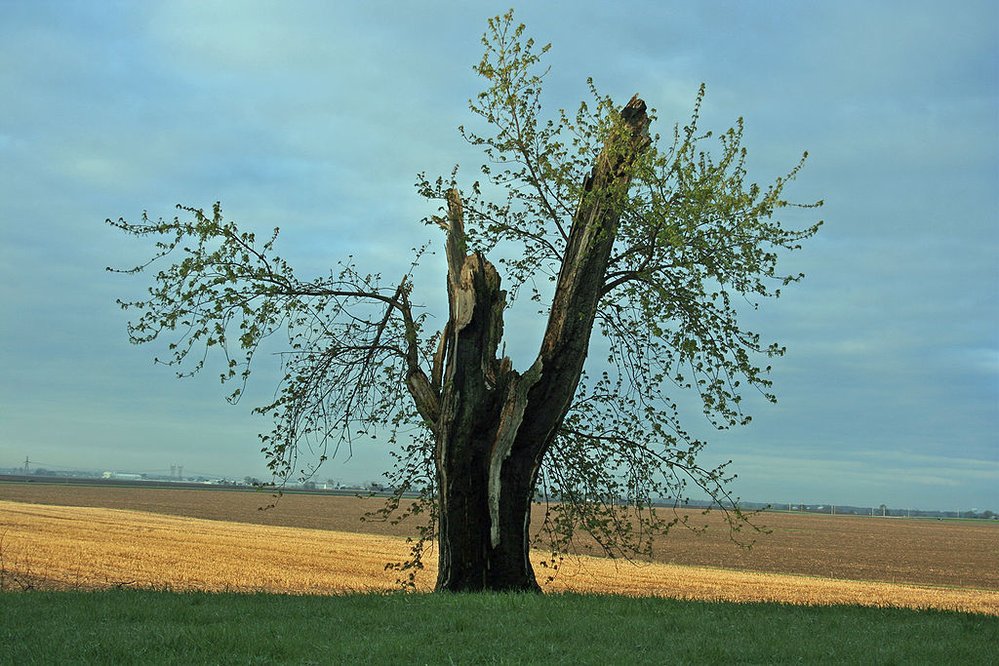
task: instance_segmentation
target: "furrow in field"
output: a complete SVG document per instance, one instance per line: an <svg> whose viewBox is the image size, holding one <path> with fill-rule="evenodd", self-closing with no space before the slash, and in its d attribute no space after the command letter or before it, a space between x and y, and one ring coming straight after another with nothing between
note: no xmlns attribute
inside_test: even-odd
<svg viewBox="0 0 999 666"><path fill-rule="evenodd" d="M314 529L247 524L115 509L30 504L0 501L0 574L5 588L16 589L21 582L42 581L47 587L88 588L119 586L218 591L262 591L301 594L332 594L358 590L397 589L395 572L385 571L385 563L405 559L409 548L404 538ZM662 596L678 598L745 602L762 601L803 604L850 604L943 609L999 615L998 591L867 582L656 563L635 564L592 557L566 559L553 582L544 583L547 590ZM417 589L430 589L436 563L431 553ZM542 553L537 553L537 569L543 578Z"/></svg>

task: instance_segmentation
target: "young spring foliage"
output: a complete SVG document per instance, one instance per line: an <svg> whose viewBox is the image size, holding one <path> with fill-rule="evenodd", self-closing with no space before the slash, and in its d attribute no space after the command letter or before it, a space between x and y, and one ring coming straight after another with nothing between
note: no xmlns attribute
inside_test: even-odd
<svg viewBox="0 0 999 666"><path fill-rule="evenodd" d="M718 137L698 126L706 87L700 86L689 123L675 126L668 141L654 135L631 167L628 183L605 194L620 212L612 252L603 276L595 323L610 353L590 364L591 378L584 373L573 403L544 462L539 493L554 501L547 526L557 551L568 546L577 528L590 532L609 553L649 550L652 536L686 518L671 511L656 511L665 498L681 504L691 483L732 513L734 529L744 523L736 502L726 491L726 466L704 470L695 461L705 442L691 438L680 422L674 393L696 390L709 420L720 429L750 422L741 405L744 391L755 390L774 403L769 360L784 353L784 347L739 324L738 302L757 308L763 299L780 297L781 289L804 276L779 272L779 253L796 250L819 229L821 221L801 229L786 229L777 217L783 209L820 207L822 203L794 204L784 198L784 189L801 170L808 153L785 175L766 187L748 181L742 119ZM542 115L543 56L550 46L538 47L508 15L491 21L483 58L475 69L489 84L470 104L485 130L460 129L465 140L482 148L488 160L481 168L484 183L472 183L465 206L467 231L471 246L488 255L500 246L517 248L499 259L512 283L511 300L522 285L529 285L535 302L543 298L537 283L565 272L565 253L574 216L586 200L589 175L609 146L627 146L616 138L627 131L618 108L588 80L592 100L574 111ZM457 184L457 168L450 179L420 180L421 192L435 200Z"/></svg>
<svg viewBox="0 0 999 666"><path fill-rule="evenodd" d="M397 281L363 273L349 260L326 277L303 280L273 251L278 230L263 244L222 217L218 203L210 214L186 206L174 220L108 221L127 234L157 239L154 260L127 272L140 272L157 260L166 260L145 300L121 303L141 313L128 329L133 342L144 343L168 336L169 363L189 375L203 369L208 353L217 347L226 363L220 380L234 383L229 400L238 400L262 342L280 333L285 371L273 401L256 409L273 418L274 428L260 437L271 468L280 479L313 472L298 465L298 453L309 447L321 462L360 435L384 433L398 461L389 478L396 492L383 513L386 518L399 509L404 492L420 496L402 512L429 517L411 561L395 566L413 578L428 540L442 539L442 582L453 536L461 531L441 507L484 505L472 519L492 524L492 530L462 532L464 539L482 538L495 560L481 567L505 571L512 519L503 514L509 497L540 498L550 506L541 531L529 534L551 545L553 566L583 530L611 554L649 553L653 538L687 519L679 509L693 486L724 508L735 531L746 519L729 493L726 466L705 469L696 460L705 443L687 434L674 395L695 391L710 422L721 429L749 422L741 400L747 389L774 401L768 363L785 349L741 325L737 302L757 306L804 276L780 272L779 258L816 233L821 223L788 230L778 217L791 204L783 190L800 172L805 156L783 177L764 187L748 181L742 119L717 137L699 127L704 88L697 93L691 119L663 138L647 129L656 118L636 95L622 110L588 82L592 99L571 112L545 113L541 103L547 46L538 46L509 13L490 20L478 72L486 87L469 105L479 122L459 132L486 155L480 179L462 188L457 168L447 178L418 177L417 190L446 213L423 220L447 231L449 318L440 333L425 332L426 316L413 314L413 270L425 252L422 247ZM502 335L502 315L526 285L546 332L535 363L521 374L496 354ZM520 582L483 580L484 587L529 587L533 574L529 562ZM606 354L586 360L594 332ZM547 280L557 285L550 299L540 284ZM499 272L485 258L499 254ZM500 271L511 287L500 291Z"/></svg>

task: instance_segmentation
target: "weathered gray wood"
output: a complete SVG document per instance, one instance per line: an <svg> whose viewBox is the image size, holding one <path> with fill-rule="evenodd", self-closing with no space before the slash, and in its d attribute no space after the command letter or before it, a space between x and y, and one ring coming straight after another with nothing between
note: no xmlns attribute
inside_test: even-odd
<svg viewBox="0 0 999 666"><path fill-rule="evenodd" d="M579 382L620 215L620 203L630 182L630 166L649 143L646 106L636 95L623 110L624 132L608 142L584 185L585 194L574 217L545 335L536 362L522 375L512 369L509 359L496 359L506 301L497 269L480 254L467 254L461 198L455 189L448 193L447 243L449 318L436 353L431 379L420 373L408 384L422 415L431 417L436 438L436 462L440 497L438 590L539 590L529 558L530 507L541 462L567 412Z"/></svg>

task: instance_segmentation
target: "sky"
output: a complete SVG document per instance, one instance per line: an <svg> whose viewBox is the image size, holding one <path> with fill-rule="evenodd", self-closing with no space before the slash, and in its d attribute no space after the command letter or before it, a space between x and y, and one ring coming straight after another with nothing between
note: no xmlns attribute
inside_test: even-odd
<svg viewBox="0 0 999 666"><path fill-rule="evenodd" d="M130 267L149 257L150 248L107 227L106 218L173 217L177 203L207 208L220 199L227 217L260 234L280 226L279 251L304 276L323 274L349 254L370 271L402 275L417 244L442 242L440 231L419 224L435 208L413 188L417 173L446 174L458 162L470 178L483 158L456 133L458 125L474 123L466 102L482 88L474 73L486 20L509 7L481 2L32 1L0 1L0 468L22 466L152 473L183 464L186 473L265 476L256 434L269 426L249 411L272 394L275 383L265 366L241 404L228 406L214 371L183 382L151 360L164 349L130 346L117 299L139 296L146 281L105 272L105 266ZM699 83L708 84L701 126L722 131L744 116L750 178L764 184L788 170L807 149L810 161L786 194L802 203L823 198L825 207L785 219L799 225L823 218L822 232L783 265L808 277L754 315L751 325L789 349L774 365L777 406L750 401L751 426L717 433L694 413L690 430L711 440L702 462L733 460L734 490L746 500L999 511L999 5L993 2L632 2L627 4L581 1L515 3L517 17L540 42L552 42L544 101L547 109L574 108L587 94L586 77L621 104L637 91L658 111L663 135L688 119ZM383 443L375 441L327 464L319 478L373 482L389 464ZM441 315L444 301L442 256L427 259L413 297ZM510 327L509 353L523 370L534 352L543 324L525 319Z"/></svg>

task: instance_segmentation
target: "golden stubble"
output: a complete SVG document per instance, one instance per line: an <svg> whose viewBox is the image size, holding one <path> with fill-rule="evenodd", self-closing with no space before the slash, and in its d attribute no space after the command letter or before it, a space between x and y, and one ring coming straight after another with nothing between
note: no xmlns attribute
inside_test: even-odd
<svg viewBox="0 0 999 666"><path fill-rule="evenodd" d="M43 505L0 501L0 566L8 589L17 589L18 580L56 589L88 589L121 586L156 589L321 594L398 589L396 572L386 570L385 563L405 560L409 546L404 538L325 530L235 523L116 509ZM945 609L999 615L999 591L843 580L809 576L751 572L661 563L633 563L583 556L565 559L553 581L542 582L547 592L605 593L738 602L774 602L815 605L854 604L869 606ZM418 591L432 588L436 560L431 552L416 587ZM539 578L545 581L544 554L539 552L535 558Z"/></svg>

